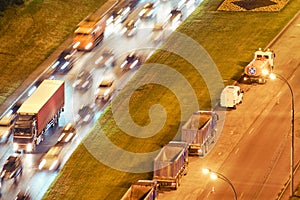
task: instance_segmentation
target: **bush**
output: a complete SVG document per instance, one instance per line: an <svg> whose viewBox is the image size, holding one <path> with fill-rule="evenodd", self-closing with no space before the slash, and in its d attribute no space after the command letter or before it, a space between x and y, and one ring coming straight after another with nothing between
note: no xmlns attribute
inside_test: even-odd
<svg viewBox="0 0 300 200"><path fill-rule="evenodd" d="M6 10L8 6L15 5L22 5L24 4L24 0L1 0L0 3L0 11L2 12Z"/></svg>

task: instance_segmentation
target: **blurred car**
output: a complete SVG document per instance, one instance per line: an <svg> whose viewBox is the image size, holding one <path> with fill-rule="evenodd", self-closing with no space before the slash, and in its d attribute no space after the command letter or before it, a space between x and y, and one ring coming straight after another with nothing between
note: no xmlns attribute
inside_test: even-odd
<svg viewBox="0 0 300 200"><path fill-rule="evenodd" d="M77 51L77 50L71 47L70 47L61 52L61 53L55 62L52 66L53 70L54 68L56 72L60 73L64 73L70 70L73 66L76 60L75 55L75 54Z"/></svg>
<svg viewBox="0 0 300 200"><path fill-rule="evenodd" d="M17 115L15 114L17 113L7 113L7 114L3 116L0 120L0 142L3 143L7 143L12 133L12 131L13 125Z"/></svg>
<svg viewBox="0 0 300 200"><path fill-rule="evenodd" d="M75 126L71 123L67 123L69 124L65 125L61 131L60 135L58 139L58 143L67 143L72 140L75 136L76 134L76 130Z"/></svg>
<svg viewBox="0 0 300 200"><path fill-rule="evenodd" d="M23 169L22 162L20 155L15 154L8 157L3 166L1 173L1 182L3 182L5 180L14 179L14 183L16 183L17 179L18 176L23 174L22 173Z"/></svg>
<svg viewBox="0 0 300 200"><path fill-rule="evenodd" d="M134 36L137 32L137 28L140 22L140 20L139 19L135 20L133 19L129 21L125 24L125 25L121 32L121 33L126 35L126 36L130 37Z"/></svg>
<svg viewBox="0 0 300 200"><path fill-rule="evenodd" d="M152 30L151 36L150 40L156 43L158 43L164 39L164 33L165 25L163 24L157 23L159 24L155 24Z"/></svg>
<svg viewBox="0 0 300 200"><path fill-rule="evenodd" d="M15 200L31 200L31 196L29 192L30 191L19 191L17 195L16 196Z"/></svg>
<svg viewBox="0 0 300 200"><path fill-rule="evenodd" d="M169 16L169 20L171 23L175 23L179 22L182 18L183 14L182 15L182 11L177 8L175 8L171 10Z"/></svg>
<svg viewBox="0 0 300 200"><path fill-rule="evenodd" d="M122 70L123 71L127 71L134 68L139 66L140 64L141 66L141 57L134 52L130 53L130 54L126 56L125 60L123 62L120 67Z"/></svg>
<svg viewBox="0 0 300 200"><path fill-rule="evenodd" d="M133 10L139 2L139 0L129 0L129 6L131 10Z"/></svg>
<svg viewBox="0 0 300 200"><path fill-rule="evenodd" d="M109 50L104 50L102 54L95 62L96 65L100 67L109 66L114 66L116 63L115 54L113 50L111 49Z"/></svg>
<svg viewBox="0 0 300 200"><path fill-rule="evenodd" d="M139 16L144 19L149 18L151 18L155 16L155 4L153 2L150 2L146 3L143 7L143 9L139 12Z"/></svg>
<svg viewBox="0 0 300 200"><path fill-rule="evenodd" d="M75 81L73 84L73 87L78 90L85 90L89 89L92 85L93 80L92 75L92 73L84 70L80 72Z"/></svg>
<svg viewBox="0 0 300 200"><path fill-rule="evenodd" d="M39 170L54 171L58 170L59 167L61 162L61 155L60 155L63 148L63 146L58 144L57 144L53 146L48 150L48 151L42 158L38 167Z"/></svg>
<svg viewBox="0 0 300 200"><path fill-rule="evenodd" d="M95 113L94 114L95 110L95 105L93 104L86 104L88 105L84 105L80 108L76 117L76 121L78 125L82 125L83 123L83 125L88 123L91 122L94 117Z"/></svg>
<svg viewBox="0 0 300 200"><path fill-rule="evenodd" d="M95 98L96 103L98 100L103 101L108 101L111 97L113 93L115 90L115 80L112 76L108 76L104 78L103 78L98 87L95 93L96 97Z"/></svg>
<svg viewBox="0 0 300 200"><path fill-rule="evenodd" d="M111 15L107 21L107 24L112 23L115 25L119 24L125 21L129 15L131 10L130 6L123 6L119 7L121 6L117 7L113 10Z"/></svg>

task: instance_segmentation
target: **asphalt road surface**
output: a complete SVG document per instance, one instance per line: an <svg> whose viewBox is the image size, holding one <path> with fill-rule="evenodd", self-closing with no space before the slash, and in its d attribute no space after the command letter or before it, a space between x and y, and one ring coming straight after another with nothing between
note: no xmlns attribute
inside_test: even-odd
<svg viewBox="0 0 300 200"><path fill-rule="evenodd" d="M212 151L204 158L191 157L190 161L189 174L183 178L181 186L175 191L164 191L159 194L159 199L199 199L203 200L206 199L225 200L234 198L234 193L228 182L218 179L214 181L202 173L202 167L208 168L221 174L228 178L233 185L237 193L237 199L253 200L272 199L276 199L290 176L291 121L291 94L286 83L278 79L274 80L270 80L264 85L240 85L245 91L243 103L237 107L237 110L226 111L226 118L224 126L222 130L220 138ZM300 159L299 153L300 149L300 116L297 111L300 107L297 102L300 97L300 93L298 90L300 82L300 71L299 67L300 59L300 15L295 20L281 36L269 47L276 52L275 68L275 72L286 78L292 87L295 101L295 165ZM288 187L282 199L288 199L290 194L290 190ZM295 186L300 182L300 178L296 174L295 179Z"/></svg>
<svg viewBox="0 0 300 200"><path fill-rule="evenodd" d="M163 22L167 17L172 8L176 7L179 1L167 1L165 2L160 2L157 7L157 15L154 19L142 20L136 35L130 38L120 34L120 30L123 26L117 27L107 27L104 40L101 44L92 51L87 53L79 52L75 55L79 57L73 68L66 74L57 74L49 78L65 80L65 111L61 116L59 120L59 126L48 130L45 136L45 141L40 144L34 153L30 154L22 154L23 166L24 167L22 176L18 180L18 184L14 185L12 180L5 181L2 185L1 191L2 193L2 199L13 199L20 190L29 190L33 199L41 199L56 176L58 172L50 172L37 170L42 156L56 143L59 136L59 132L66 123L75 121L76 115L80 107L87 104L93 104L95 97L94 93L100 81L104 76L111 75L115 76L116 80L117 90L114 95L125 86L127 82L132 76L137 69L134 69L127 72L122 72L120 66L126 55L133 51L133 50L142 55L144 61L156 49L159 44L155 43L145 36L150 36L153 27L155 23ZM71 143L65 145L61 154L61 168L83 138L84 138L102 112L107 103L100 103L95 105L96 113L92 121L88 124L77 127L77 135ZM88 90L80 91L76 90L72 86L78 75L82 69L92 72L92 85ZM104 67L100 68L96 66L95 62L101 55L104 49L114 49L116 56L116 65L113 67ZM7 142L9 143L0 145L0 166L2 166L8 156L14 153L12 149L12 141ZM141 1L134 12L130 14L129 18L136 18L143 5L147 1ZM192 6L188 9L183 10L183 18L187 17L196 6ZM166 36L172 32L176 27L168 23L166 32ZM55 61L53 59L50 63Z"/></svg>

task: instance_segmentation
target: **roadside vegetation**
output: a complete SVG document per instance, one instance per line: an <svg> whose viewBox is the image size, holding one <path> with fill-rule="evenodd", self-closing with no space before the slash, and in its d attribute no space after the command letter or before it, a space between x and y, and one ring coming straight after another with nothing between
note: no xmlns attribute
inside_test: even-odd
<svg viewBox="0 0 300 200"><path fill-rule="evenodd" d="M113 145L125 150L136 153L145 153L156 150L177 136L176 132L182 122L180 118L180 105L176 97L168 88L155 84L147 84L136 90L130 98L129 112L133 121L137 124L143 126L150 124L149 110L153 104L160 104L165 110L167 118L162 129L155 135L145 139L129 136L118 127L114 118L111 105L106 109L89 135L73 154L59 174L56 180L43 199L120 199L132 182L142 179L152 179L152 173L131 173L118 170L101 163L94 155L93 150L103 159L108 158L115 164L119 166L128 165L134 167L142 164L148 167L152 166L152 162L145 163L144 159L136 160L125 159L126 155L122 154L105 144L96 143L101 137L102 131ZM245 65L251 60L255 50L260 47L264 48L279 32L297 12L300 6L297 0L290 1L282 11L278 12L228 12L216 11L222 0L205 0L177 30L191 37L206 49L216 64L226 84L230 84L239 78ZM200 75L196 74L190 63L170 52L158 50L146 63L161 63L175 69L186 78L194 89L201 109L211 109L210 103L215 100L209 98L206 86ZM120 93L113 102L120 102L127 97L130 88L134 86L140 81L152 79L156 74L142 67L134 77ZM126 123L128 119L124 116L119 121ZM175 42L174 46L182 45ZM126 109L121 106L117 109Z"/></svg>

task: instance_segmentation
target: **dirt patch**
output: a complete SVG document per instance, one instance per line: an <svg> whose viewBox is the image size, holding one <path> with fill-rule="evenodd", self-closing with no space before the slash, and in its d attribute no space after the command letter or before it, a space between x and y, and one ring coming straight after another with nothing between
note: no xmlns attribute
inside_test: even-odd
<svg viewBox="0 0 300 200"><path fill-rule="evenodd" d="M290 0L224 0L222 4L219 6L218 10L221 11L258 11L275 12L279 11L284 8L284 7L288 2Z"/></svg>

